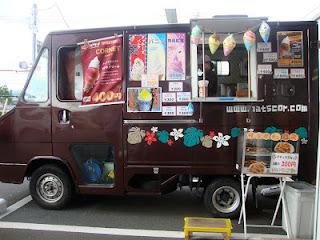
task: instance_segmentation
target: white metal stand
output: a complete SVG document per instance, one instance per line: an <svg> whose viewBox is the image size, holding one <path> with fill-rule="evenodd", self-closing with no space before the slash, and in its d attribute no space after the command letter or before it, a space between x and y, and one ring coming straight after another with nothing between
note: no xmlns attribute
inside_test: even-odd
<svg viewBox="0 0 320 240"><path fill-rule="evenodd" d="M291 230L289 219L287 206L284 193L285 186L287 181L291 176L290 175L286 175L264 174L243 174L242 172L241 176L241 180L242 202L242 206L239 219L238 224L240 224L243 216L244 231L244 235L246 239L247 237L247 227L277 227L274 224L280 205L282 201L283 211L285 215L284 218L286 226L287 232L287 237L290 239L292 235ZM246 219L246 209L245 204L249 188L250 182L253 177L269 177L278 178L280 183L280 194L272 220L271 225L248 225ZM249 177L248 178L247 182L245 187L244 181L245 175Z"/></svg>

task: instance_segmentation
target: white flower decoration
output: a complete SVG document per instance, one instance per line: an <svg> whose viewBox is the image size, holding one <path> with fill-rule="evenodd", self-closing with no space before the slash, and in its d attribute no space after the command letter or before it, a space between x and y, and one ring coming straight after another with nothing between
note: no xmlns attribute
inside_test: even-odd
<svg viewBox="0 0 320 240"><path fill-rule="evenodd" d="M301 139L301 144L307 144L308 142L308 140L304 138Z"/></svg>
<svg viewBox="0 0 320 240"><path fill-rule="evenodd" d="M213 140L217 142L217 148L220 148L222 146L229 146L229 145L228 141L231 137L228 135L223 136L223 134L219 132L218 135L214 136L213 139Z"/></svg>
<svg viewBox="0 0 320 240"><path fill-rule="evenodd" d="M243 131L254 132L254 129L252 128L247 129L249 128L242 128L245 130Z"/></svg>
<svg viewBox="0 0 320 240"><path fill-rule="evenodd" d="M154 127L154 125L151 129L152 132L154 133L158 132L158 127Z"/></svg>
<svg viewBox="0 0 320 240"><path fill-rule="evenodd" d="M183 134L183 129L181 129L181 128L177 130L176 127L175 129L174 127L172 132L170 132L170 136L173 136L176 142L180 137L181 139L184 135Z"/></svg>

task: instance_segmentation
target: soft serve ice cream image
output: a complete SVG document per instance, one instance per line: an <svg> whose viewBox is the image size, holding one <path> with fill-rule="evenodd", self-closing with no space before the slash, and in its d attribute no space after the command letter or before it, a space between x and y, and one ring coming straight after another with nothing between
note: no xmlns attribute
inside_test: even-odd
<svg viewBox="0 0 320 240"><path fill-rule="evenodd" d="M281 41L280 48L280 58L289 58L290 56L290 49L291 49L290 45L290 41L288 36L287 36Z"/></svg>
<svg viewBox="0 0 320 240"><path fill-rule="evenodd" d="M99 60L97 56L91 60L87 69L85 73L84 90L84 92L89 92L93 87L95 83L99 76L100 61Z"/></svg>
<svg viewBox="0 0 320 240"><path fill-rule="evenodd" d="M144 75L145 66L144 62L141 59L137 57L134 61L132 68L131 75L131 80L141 80L143 73Z"/></svg>
<svg viewBox="0 0 320 240"><path fill-rule="evenodd" d="M152 102L152 95L150 91L146 89L142 89L138 94L137 102L139 107L139 110L144 112L145 111L150 111Z"/></svg>

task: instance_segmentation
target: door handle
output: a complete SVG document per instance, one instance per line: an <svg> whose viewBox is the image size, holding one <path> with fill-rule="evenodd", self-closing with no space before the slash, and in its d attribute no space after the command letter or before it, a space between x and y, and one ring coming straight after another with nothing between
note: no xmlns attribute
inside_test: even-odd
<svg viewBox="0 0 320 240"><path fill-rule="evenodd" d="M60 124L69 124L70 122L70 111L63 109L64 110L60 110L58 114L58 119Z"/></svg>

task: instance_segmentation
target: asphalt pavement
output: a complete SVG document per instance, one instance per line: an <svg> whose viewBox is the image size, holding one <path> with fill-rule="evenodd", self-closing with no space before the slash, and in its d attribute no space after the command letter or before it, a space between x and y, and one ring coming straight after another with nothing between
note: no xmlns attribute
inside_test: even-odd
<svg viewBox="0 0 320 240"><path fill-rule="evenodd" d="M163 196L130 196L126 197L104 196L77 196L67 208L62 210L46 210L41 208L31 201L24 206L6 216L0 220L0 224L10 224L14 227L4 227L0 228L0 240L13 239L92 239L149 239L151 240L160 238L152 237L154 233L166 233L161 239L173 239L164 237L172 232L182 239L183 223L184 217L212 217L207 211L203 205L202 199L186 189ZM256 210L253 203L248 198L247 219L249 224L270 224L276 201L276 199L266 199L259 197L259 205L264 209ZM249 233L284 234L286 233L281 229L255 228L249 228ZM101 229L115 229L120 232L133 231L138 231L131 236L118 235L115 233L108 235L108 230L98 234ZM242 225L238 225L237 220L232 220L233 233L242 233L243 229ZM281 224L281 212L279 214L276 224ZM144 235L145 231L150 231L154 232L149 236ZM139 230L143 234L139 237Z"/></svg>
<svg viewBox="0 0 320 240"><path fill-rule="evenodd" d="M7 203L7 206L9 206L15 203L25 197L29 195L29 182L26 178L25 181L24 180L23 184L15 184L1 183L0 181L0 199L5 199Z"/></svg>

